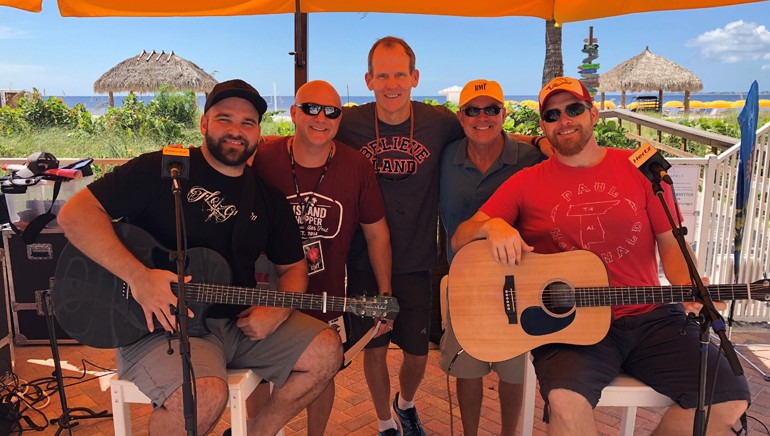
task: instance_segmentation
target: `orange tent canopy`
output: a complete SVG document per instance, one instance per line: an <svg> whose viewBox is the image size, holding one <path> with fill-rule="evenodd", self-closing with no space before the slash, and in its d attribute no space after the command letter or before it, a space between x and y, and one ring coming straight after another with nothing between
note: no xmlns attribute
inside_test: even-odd
<svg viewBox="0 0 770 436"><path fill-rule="evenodd" d="M513 16L528 16L554 20L563 23L642 12L666 10L703 8L756 2L765 0L682 0L674 2L670 0L621 0L602 2L594 0L542 0L538 1L486 0L481 4L459 0L390 0L386 2L378 0L299 0L301 12L307 13L328 12L374 12L486 17ZM89 17L120 16L164 17L173 16L220 16L295 13L295 1L286 0L131 0L57 0L62 16ZM42 0L0 0L0 4L35 12L42 11Z"/></svg>

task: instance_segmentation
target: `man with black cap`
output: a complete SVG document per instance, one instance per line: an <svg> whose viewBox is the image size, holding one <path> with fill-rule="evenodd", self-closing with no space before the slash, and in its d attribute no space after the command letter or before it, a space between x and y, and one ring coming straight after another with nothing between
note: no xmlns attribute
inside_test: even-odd
<svg viewBox="0 0 770 436"><path fill-rule="evenodd" d="M599 146L593 132L599 115L587 90L577 79L558 76L540 91L540 126L554 149L553 157L536 166L520 171L505 182L473 217L459 226L452 240L452 249L457 250L475 239L487 239L491 260L508 265L520 264L523 251L545 254L585 250L595 253L602 262L600 274L608 273L610 285L616 287L659 286L657 254L669 283L686 286L692 280L661 203L653 192L651 182L629 161L632 151ZM654 434L669 435L692 435L694 410L697 403L700 350L699 326L687 321L685 313L701 310L698 302L684 304L634 304L611 306L612 321L607 334L593 345L546 344L531 350L542 396L545 400L549 434L597 434L592 408L596 406L602 391L622 370L677 402L665 414ZM745 377L734 375L716 347L710 344L708 380L710 407L709 434L726 434L746 409L751 396ZM565 280L585 278L585 262L570 262L569 257L563 256L553 263L538 263L539 283L548 283L550 272ZM664 184L664 197L670 208L674 210L672 190ZM552 318L540 316L536 324L556 326ZM603 301L601 296L584 295L583 299ZM484 274L484 270L475 264L473 274ZM530 308L518 307L519 313L531 313ZM571 312L563 317L582 316Z"/></svg>
<svg viewBox="0 0 770 436"><path fill-rule="evenodd" d="M233 285L254 286L254 262L264 251L279 271L278 290L304 293L307 283L307 268L294 215L283 195L260 179L244 164L254 151L260 138L260 121L268 105L253 87L239 79L217 84L208 96L201 122L201 132L205 138L202 147L190 149L190 179L182 182L182 204L187 248L209 248L224 257L233 269ZM59 222L69 240L85 254L126 282L134 298L142 307L150 334L133 344L117 349L117 360L120 377L134 382L152 401L155 408L149 422L151 435L178 433L184 426L183 421L181 361L177 353L167 354L169 343L163 331L152 326L157 322L168 332L176 331L175 318L171 308L177 304L169 284L177 281L176 273L144 266L117 237L111 224L111 219L122 218L151 234L162 246L176 246L174 211L171 183L160 178L162 155L156 151L129 161L76 195L61 210ZM204 322L210 333L190 339L191 358L195 376L198 433L205 434L215 425L227 402L226 368L248 368L275 385L272 396L250 425L267 434L274 434L313 399L331 379L341 363L340 337L322 322L290 309L267 307L215 306L205 314L196 312L190 322Z"/></svg>

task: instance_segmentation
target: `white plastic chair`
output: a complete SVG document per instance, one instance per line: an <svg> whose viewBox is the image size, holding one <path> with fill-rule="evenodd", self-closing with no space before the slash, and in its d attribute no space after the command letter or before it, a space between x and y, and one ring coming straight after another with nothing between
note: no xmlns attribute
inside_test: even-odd
<svg viewBox="0 0 770 436"><path fill-rule="evenodd" d="M621 418L620 432L621 436L633 436L634 430L637 407L668 407L675 404L670 398L658 392L636 379L628 375L620 373L613 381L610 385L603 389L601 396L597 406L610 407L624 407Z"/></svg>
<svg viewBox="0 0 770 436"><path fill-rule="evenodd" d="M246 369L229 369L228 374L228 404L231 416L231 431L233 436L247 436L246 411L246 400L260 383L263 380L250 370ZM132 435L130 412L130 403L150 404L151 400L138 389L134 383L126 380L112 379L110 383L111 391L111 398L113 405L113 420L115 435L123 435L128 436ZM283 429L277 435L283 436Z"/></svg>

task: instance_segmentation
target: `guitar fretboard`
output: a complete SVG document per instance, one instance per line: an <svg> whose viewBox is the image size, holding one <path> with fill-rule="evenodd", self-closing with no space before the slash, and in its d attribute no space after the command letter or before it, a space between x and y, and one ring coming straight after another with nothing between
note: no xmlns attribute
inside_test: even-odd
<svg viewBox="0 0 770 436"><path fill-rule="evenodd" d="M575 306L582 307L666 303L696 301L691 285L681 285L679 286L657 286L621 287L581 287L575 289ZM720 284L707 287L712 299L716 301L740 299L751 299L751 284L744 284L724 285ZM560 291L555 291L550 298L554 300L558 299Z"/></svg>
<svg viewBox="0 0 770 436"><path fill-rule="evenodd" d="M336 297L305 293L277 291L261 286L250 288L225 285L190 283L185 283L186 300L210 304L251 305L309 310L346 311L347 297ZM178 286L172 283L172 288L176 291Z"/></svg>

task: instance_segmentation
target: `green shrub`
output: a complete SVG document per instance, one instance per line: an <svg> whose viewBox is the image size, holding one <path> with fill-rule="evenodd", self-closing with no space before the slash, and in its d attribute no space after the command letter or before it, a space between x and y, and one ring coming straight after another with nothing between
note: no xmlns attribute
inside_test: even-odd
<svg viewBox="0 0 770 436"><path fill-rule="evenodd" d="M0 136L8 136L28 132L31 128L22 115L21 111L7 106L0 108Z"/></svg>
<svg viewBox="0 0 770 436"><path fill-rule="evenodd" d="M164 119L168 122L187 127L194 127L199 118L195 92L191 91L187 91L183 93L175 93L169 85L163 85L155 95L153 99L147 106L147 114L158 119Z"/></svg>
<svg viewBox="0 0 770 436"><path fill-rule="evenodd" d="M534 136L538 136L542 135L539 125L540 118L538 112L531 108L517 104L506 106L507 112L506 119L503 125L503 129L509 132L523 135Z"/></svg>
<svg viewBox="0 0 770 436"><path fill-rule="evenodd" d="M594 129L598 145L610 147L628 149L635 149L638 145L636 141L625 136L626 130L616 122L613 120L605 120L596 124Z"/></svg>

